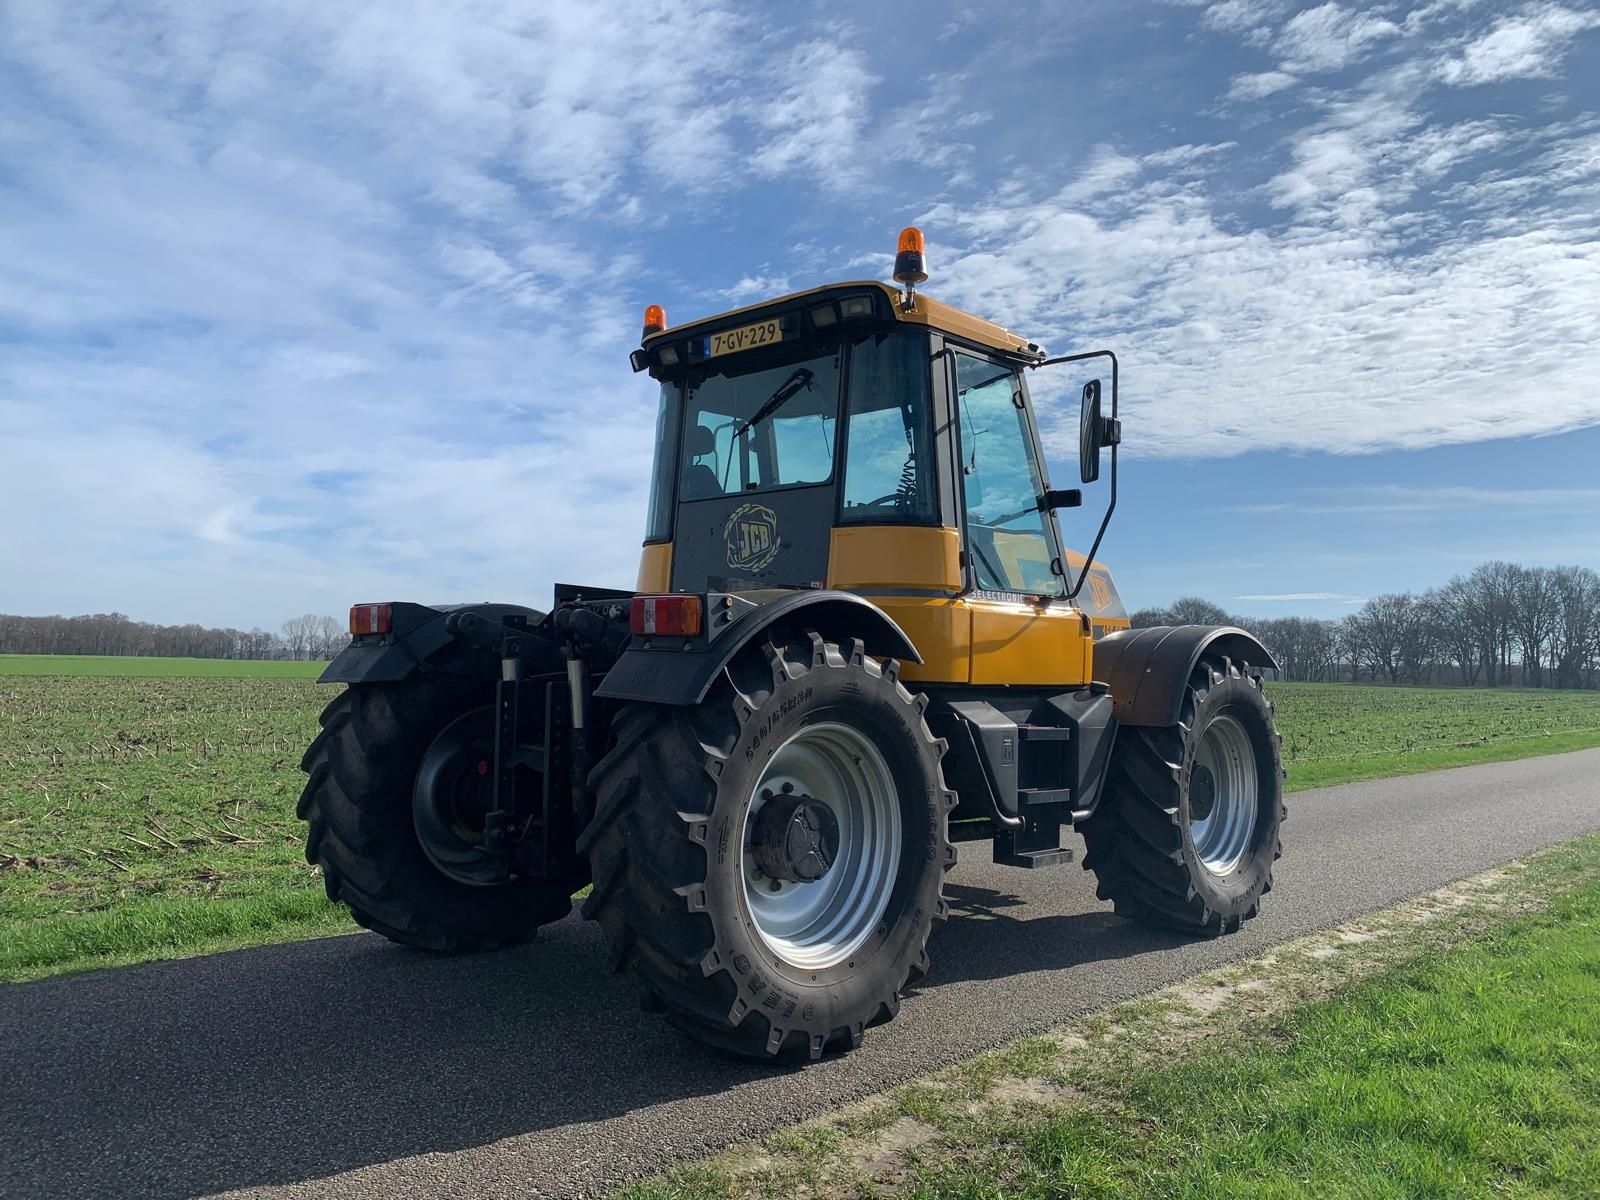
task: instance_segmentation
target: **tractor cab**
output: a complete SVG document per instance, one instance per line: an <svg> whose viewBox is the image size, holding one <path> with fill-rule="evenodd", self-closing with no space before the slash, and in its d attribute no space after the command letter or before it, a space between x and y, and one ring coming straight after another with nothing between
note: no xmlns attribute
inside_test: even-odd
<svg viewBox="0 0 1600 1200"><path fill-rule="evenodd" d="M639 583L640 592L739 593L780 589L840 589L872 598L920 644L940 647L935 660L907 668L916 678L961 683L1033 673L1041 683L1084 677L1089 639L1128 624L1108 572L1063 547L1054 510L1078 504L1080 493L1051 489L1028 391L1027 373L1049 361L1036 345L998 326L915 292L915 279L903 291L875 281L831 285L673 328L653 305L633 365L661 381L657 451ZM921 234L909 229L904 237L920 260ZM1094 412L1097 437L1115 425Z"/></svg>

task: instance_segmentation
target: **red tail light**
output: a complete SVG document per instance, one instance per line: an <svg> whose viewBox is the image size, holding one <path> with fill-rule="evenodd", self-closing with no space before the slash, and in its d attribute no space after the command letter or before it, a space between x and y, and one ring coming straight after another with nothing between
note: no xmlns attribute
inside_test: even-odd
<svg viewBox="0 0 1600 1200"><path fill-rule="evenodd" d="M630 607L630 632L636 635L694 636L701 632L703 607L701 597L697 595L647 595L633 597Z"/></svg>
<svg viewBox="0 0 1600 1200"><path fill-rule="evenodd" d="M349 633L354 636L378 634L389 634L392 630L392 605L387 603L353 605L349 611Z"/></svg>

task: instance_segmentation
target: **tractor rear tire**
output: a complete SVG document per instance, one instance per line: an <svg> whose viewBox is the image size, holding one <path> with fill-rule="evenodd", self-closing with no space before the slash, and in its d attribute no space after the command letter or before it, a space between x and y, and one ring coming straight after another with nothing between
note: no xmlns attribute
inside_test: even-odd
<svg viewBox="0 0 1600 1200"><path fill-rule="evenodd" d="M1273 709L1248 663L1234 664L1225 658L1205 657L1188 679L1177 726L1120 728L1104 795L1093 816L1081 828L1087 846L1083 865L1098 876L1097 896L1112 902L1118 914L1141 922L1208 936L1232 932L1258 913L1261 897L1272 888L1273 863L1281 856L1280 829L1284 816L1280 738L1275 729Z"/></svg>
<svg viewBox="0 0 1600 1200"><path fill-rule="evenodd" d="M940 762L944 747L922 720L926 702L898 683L898 665L866 658L860 640L842 648L813 632L741 653L720 675L696 707L630 703L613 720L611 749L590 774L596 813L578 843L589 856L595 885L582 910L605 930L616 971L633 969L645 1003L688 1034L725 1051L758 1059L811 1057L858 1046L867 1027L893 1018L903 993L928 970L926 944L934 921L947 915L941 880L956 858L946 828L956 795L944 786ZM831 838L818 876L788 837L768 830L801 828L802 852Z"/></svg>
<svg viewBox="0 0 1600 1200"><path fill-rule="evenodd" d="M444 953L494 949L531 938L539 926L567 915L578 882L522 879L494 886L476 886L449 878L431 862L418 837L413 814L413 789L425 755L436 736L461 717L492 702L493 691L477 681L428 676L390 684L349 685L321 714L322 729L302 759L308 777L296 813L308 823L306 859L321 869L329 899L346 904L357 923L398 943Z"/></svg>

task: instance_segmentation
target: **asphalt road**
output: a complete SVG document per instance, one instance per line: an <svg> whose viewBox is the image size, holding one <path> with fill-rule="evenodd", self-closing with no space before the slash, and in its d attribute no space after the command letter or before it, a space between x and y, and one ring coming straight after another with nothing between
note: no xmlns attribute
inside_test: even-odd
<svg viewBox="0 0 1600 1200"><path fill-rule="evenodd" d="M596 928L570 917L518 952L441 961L362 934L0 988L0 1192L9 1197L180 1197L239 1190L262 1196L467 1197L590 1196L626 1179L807 1117L1016 1037L1072 1022L1073 1017L1600 827L1600 749L1291 795L1285 859L1262 915L1233 938L1190 944L1113 918L1076 865L1030 873L990 865L985 845L968 845L949 885L957 915L933 938L933 972L891 1025L871 1032L861 1052L801 1069L774 1069L712 1055L639 1010L631 983L609 974Z"/></svg>

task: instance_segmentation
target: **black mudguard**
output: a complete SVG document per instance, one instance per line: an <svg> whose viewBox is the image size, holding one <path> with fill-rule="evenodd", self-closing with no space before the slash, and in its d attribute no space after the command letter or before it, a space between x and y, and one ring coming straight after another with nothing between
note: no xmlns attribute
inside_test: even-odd
<svg viewBox="0 0 1600 1200"><path fill-rule="evenodd" d="M1257 638L1237 627L1161 626L1117 631L1097 641L1093 651L1093 673L1095 680L1109 685L1116 717L1122 724L1151 727L1170 726L1178 720L1187 680L1201 656L1208 653L1228 657L1236 663L1248 662L1253 669L1276 669L1277 663Z"/></svg>
<svg viewBox="0 0 1600 1200"><path fill-rule="evenodd" d="M911 640L889 616L867 599L850 592L827 590L801 590L751 608L725 628L686 642L675 640L645 648L638 637L620 657L594 694L603 699L686 706L700 703L719 672L734 657L776 625L815 629L833 639L861 638L868 655L921 663L922 659Z"/></svg>
<svg viewBox="0 0 1600 1200"><path fill-rule="evenodd" d="M498 661L487 658L476 663L470 648L463 646L446 626L452 613L471 612L497 622L520 622L520 627L532 628L544 620L544 613L520 605L489 603L448 606L432 606L395 601L392 606L391 634L357 638L327 666L319 679L319 683L341 682L351 684L398 682L423 669L442 669L457 673L498 673Z"/></svg>

